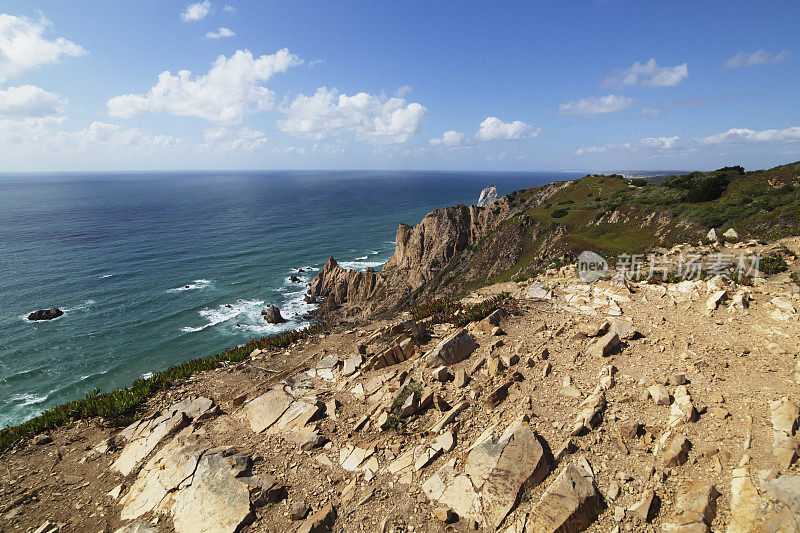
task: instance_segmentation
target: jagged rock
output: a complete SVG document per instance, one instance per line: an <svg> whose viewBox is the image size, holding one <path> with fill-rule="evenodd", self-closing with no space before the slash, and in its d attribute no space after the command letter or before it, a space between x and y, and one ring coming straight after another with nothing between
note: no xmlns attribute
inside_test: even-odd
<svg viewBox="0 0 800 533"><path fill-rule="evenodd" d="M476 205L479 207L487 207L491 204L498 199L497 191L495 185L491 185L486 187L482 190L480 194L479 199Z"/></svg>
<svg viewBox="0 0 800 533"><path fill-rule="evenodd" d="M727 290L718 290L713 293L708 299L706 303L706 310L709 312L714 311L718 306L721 301L727 297Z"/></svg>
<svg viewBox="0 0 800 533"><path fill-rule="evenodd" d="M303 501L296 501L291 504L290 511L290 518L293 520L303 520L306 516L310 509L308 505Z"/></svg>
<svg viewBox="0 0 800 533"><path fill-rule="evenodd" d="M797 404L786 398L780 399L769 403L771 421L773 428L773 453L782 467L787 468L797 459L800 446L795 436L800 420L800 409Z"/></svg>
<svg viewBox="0 0 800 533"><path fill-rule="evenodd" d="M447 425L452 422L459 413L470 406L469 401L462 401L453 407L443 416L438 420L430 430L432 434L439 433Z"/></svg>
<svg viewBox="0 0 800 533"><path fill-rule="evenodd" d="M729 228L728 230L724 232L722 236L726 241L730 242L734 242L739 240L739 234L733 228Z"/></svg>
<svg viewBox="0 0 800 533"><path fill-rule="evenodd" d="M511 424L497 440L488 435L485 439L474 444L467 457L463 473L458 473L453 460L449 461L433 476L422 484L423 491L430 500L454 510L459 516L472 518L493 528L497 528L514 506L521 491L538 485L549 472L550 466L538 437L527 423L520 420Z"/></svg>
<svg viewBox="0 0 800 533"><path fill-rule="evenodd" d="M433 367L443 365L451 365L466 359L477 347L477 345L472 337L465 328L461 328L443 339L430 351L425 354L425 359L428 366Z"/></svg>
<svg viewBox="0 0 800 533"><path fill-rule="evenodd" d="M364 466L367 460L372 457L375 451L375 447L374 444L363 447L344 446L340 451L339 458L340 465L344 470L351 471L357 471L360 467Z"/></svg>
<svg viewBox="0 0 800 533"><path fill-rule="evenodd" d="M717 241L718 237L715 228L711 228L707 234L707 239L713 241Z"/></svg>
<svg viewBox="0 0 800 533"><path fill-rule="evenodd" d="M676 387L674 395L674 401L670 408L668 423L670 427L674 428L682 424L696 421L698 416L697 412L692 402L691 398L685 385Z"/></svg>
<svg viewBox="0 0 800 533"><path fill-rule="evenodd" d="M619 336L616 332L611 331L593 342L587 350L587 355L594 357L604 357L609 355L622 344Z"/></svg>
<svg viewBox="0 0 800 533"><path fill-rule="evenodd" d="M484 400L484 403L490 408L495 408L507 397L509 388L514 381L507 381L496 388L489 394L488 394Z"/></svg>
<svg viewBox="0 0 800 533"><path fill-rule="evenodd" d="M251 429L256 433L260 433L273 425L286 411L293 402L294 398L284 391L282 387L276 387L247 403L244 407L241 414L250 424Z"/></svg>
<svg viewBox="0 0 800 533"><path fill-rule="evenodd" d="M441 366L432 371L432 375L433 379L440 382L444 382L449 381L452 377L447 366Z"/></svg>
<svg viewBox="0 0 800 533"><path fill-rule="evenodd" d="M363 362L363 357L359 354L349 358L345 360L342 372L343 376L349 376L356 372Z"/></svg>
<svg viewBox="0 0 800 533"><path fill-rule="evenodd" d="M652 519L653 505L656 497L653 489L646 491L640 500L632 506L626 509L626 516L634 517L642 521L648 521Z"/></svg>
<svg viewBox="0 0 800 533"><path fill-rule="evenodd" d="M707 533L716 513L715 501L719 493L713 484L706 482L685 482L678 487L674 510L672 514L662 525L662 532L667 533Z"/></svg>
<svg viewBox="0 0 800 533"><path fill-rule="evenodd" d="M617 334L621 340L630 340L639 336L639 333L631 320L620 318L619 317L613 319L610 330Z"/></svg>
<svg viewBox="0 0 800 533"><path fill-rule="evenodd" d="M433 516L439 521L445 523L449 523L455 519L455 513L451 509L444 507L437 507L433 512Z"/></svg>
<svg viewBox="0 0 800 533"><path fill-rule="evenodd" d="M731 481L730 519L727 531L731 533L761 531L788 532L797 531L800 523L800 475L784 475L762 484L760 492L752 479L748 462L749 458L745 456L739 466L733 470Z"/></svg>
<svg viewBox="0 0 800 533"><path fill-rule="evenodd" d="M651 386L647 389L650 396L653 400L656 405L666 406L670 405L670 396L665 386L658 384L656 384Z"/></svg>
<svg viewBox="0 0 800 533"><path fill-rule="evenodd" d="M458 388L464 387L468 383L469 379L465 370L464 369L460 369L455 372L454 381L454 386Z"/></svg>
<svg viewBox="0 0 800 533"><path fill-rule="evenodd" d="M192 419L198 419L214 410L213 401L207 398L195 396L191 396L169 407L164 414L158 417L140 420L132 424L119 433L119 437L129 441L111 468L125 476L131 473L136 467L163 439L172 435L189 424Z"/></svg>
<svg viewBox="0 0 800 533"><path fill-rule="evenodd" d="M309 284L307 300L313 303L322 302L323 307L329 310L346 303L351 306L364 305L368 298L373 295L381 282L379 274L372 272L363 272L356 270L346 270L339 266L334 258L330 257L320 272Z"/></svg>
<svg viewBox="0 0 800 533"><path fill-rule="evenodd" d="M675 434L664 443L668 445L664 454L664 467L669 468L679 466L685 463L688 458L688 452L691 447L691 442L683 435Z"/></svg>
<svg viewBox="0 0 800 533"><path fill-rule="evenodd" d="M579 332L584 335L588 337L595 337L600 335L605 334L611 325L608 321L605 321L601 323L584 322L579 325Z"/></svg>
<svg viewBox="0 0 800 533"><path fill-rule="evenodd" d="M601 511L603 507L602 497L597 489L591 467L584 457L579 457L561 472L543 494L531 511L525 531L532 533L561 533L582 531L592 523Z"/></svg>
<svg viewBox="0 0 800 533"><path fill-rule="evenodd" d="M598 388L579 405L580 410L573 425L571 436L577 436L589 431L598 425L602 419L602 413L605 407L605 395L603 390Z"/></svg>
<svg viewBox="0 0 800 533"><path fill-rule="evenodd" d="M52 320L59 317L65 313L57 307L53 307L51 308L38 310L29 314L27 318L30 321L43 321Z"/></svg>
<svg viewBox="0 0 800 533"><path fill-rule="evenodd" d="M628 420L620 424L620 435L625 439L630 440L635 439L638 435L641 428L641 424L632 420Z"/></svg>
<svg viewBox="0 0 800 533"><path fill-rule="evenodd" d="M268 323L275 324L284 323L285 321L280 312L279 308L271 304L265 311L261 311L264 318Z"/></svg>
<svg viewBox="0 0 800 533"><path fill-rule="evenodd" d="M188 428L162 448L144 467L129 491L121 501L123 508L120 515L123 520L135 519L151 511L163 511L170 514L176 532L235 532L250 515L250 487L261 483L260 479L250 475L250 456L237 454L231 448L211 448L202 437L191 433L185 434Z"/></svg>
<svg viewBox="0 0 800 533"><path fill-rule="evenodd" d="M330 503L308 518L304 522L297 531L297 533L328 533L333 530L333 528L337 515L335 508Z"/></svg>
<svg viewBox="0 0 800 533"><path fill-rule="evenodd" d="M493 329L500 326L500 323L504 315L504 313L501 309L497 309L491 313L483 319L477 322L473 325L474 330L481 332L492 332Z"/></svg>

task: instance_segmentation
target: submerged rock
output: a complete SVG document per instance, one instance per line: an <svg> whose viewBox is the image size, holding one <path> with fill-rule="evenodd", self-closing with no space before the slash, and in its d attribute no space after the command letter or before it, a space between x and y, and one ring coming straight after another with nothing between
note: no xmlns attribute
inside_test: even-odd
<svg viewBox="0 0 800 533"><path fill-rule="evenodd" d="M33 321L51 320L60 317L65 313L57 307L53 307L49 309L44 309L33 312L28 315L28 320Z"/></svg>

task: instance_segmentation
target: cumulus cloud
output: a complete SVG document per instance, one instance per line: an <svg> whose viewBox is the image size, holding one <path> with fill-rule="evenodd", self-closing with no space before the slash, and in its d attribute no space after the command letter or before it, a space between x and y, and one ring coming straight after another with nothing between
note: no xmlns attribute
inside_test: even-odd
<svg viewBox="0 0 800 533"><path fill-rule="evenodd" d="M185 22L190 22L202 20L204 18L208 15L211 9L211 2L207 0L202 1L190 4L181 14L181 19Z"/></svg>
<svg viewBox="0 0 800 533"><path fill-rule="evenodd" d="M507 123L496 117L487 117L480 125L474 137L476 140L514 140L538 137L541 133L541 129L533 127L521 121L515 121Z"/></svg>
<svg viewBox="0 0 800 533"><path fill-rule="evenodd" d="M17 87L10 87L5 90L0 90L0 116L39 117L55 116L62 113L66 100L54 93L46 91L38 87L29 85L24 85Z"/></svg>
<svg viewBox="0 0 800 533"><path fill-rule="evenodd" d="M146 112L198 117L225 125L239 124L248 114L272 108L274 103L274 92L259 84L267 81L276 73L285 72L288 68L303 63L300 59L284 48L276 53L255 58L249 50L238 50L229 58L219 56L207 74L194 78L189 70L181 70L175 75L168 71L160 74L156 85L143 95L131 94L114 97L106 103L110 117L131 118Z"/></svg>
<svg viewBox="0 0 800 533"><path fill-rule="evenodd" d="M223 8L223 11L234 14L237 13L238 10L234 6L225 4Z"/></svg>
<svg viewBox="0 0 800 533"><path fill-rule="evenodd" d="M454 147L463 145L466 141L466 138L464 134L458 131L450 130L443 133L441 138L430 138L429 143L433 146L441 146Z"/></svg>
<svg viewBox="0 0 800 533"><path fill-rule="evenodd" d="M619 87L640 85L650 87L660 87L673 86L677 85L689 76L687 62L671 67L659 66L655 59L651 58L650 60L643 64L636 62L630 67L626 69L617 70L603 80L603 85L609 87Z"/></svg>
<svg viewBox="0 0 800 533"><path fill-rule="evenodd" d="M730 146L748 144L775 144L800 142L800 125L783 129L755 130L743 128L730 129L724 132L703 137L684 139L677 137L660 137L644 138L634 142L581 148L576 151L576 155L604 153L651 152L657 153L674 152L694 152L704 147L719 146Z"/></svg>
<svg viewBox="0 0 800 533"><path fill-rule="evenodd" d="M741 51L726 61L725 66L727 69L734 68L775 64L789 59L790 55L789 50L783 50L773 55L762 49L760 49L751 54L747 54Z"/></svg>
<svg viewBox="0 0 800 533"><path fill-rule="evenodd" d="M30 70L36 69L45 64L58 62L62 57L77 57L85 54L86 50L79 45L62 37L52 40L48 40L43 37L45 30L53 24L43 17L36 21L23 17L18 17L6 14L0 14L0 83L13 79Z"/></svg>
<svg viewBox="0 0 800 533"><path fill-rule="evenodd" d="M264 146L268 141L264 132L250 129L249 127L243 127L237 131L233 131L226 128L220 128L211 130L207 130L204 134L204 143L198 147L202 150L212 150L228 152L239 151L245 151L252 152Z"/></svg>
<svg viewBox="0 0 800 533"><path fill-rule="evenodd" d="M345 132L353 132L357 140L371 142L377 144L393 144L404 143L414 134L419 133L428 109L418 103L408 103L404 98L388 98L361 92L352 96L321 86L312 96L301 94L286 108L281 111L286 115L284 119L278 120L276 124L279 129L293 136L315 139L323 139L337 136Z"/></svg>
<svg viewBox="0 0 800 533"><path fill-rule="evenodd" d="M618 95L610 94L603 97L590 97L565 103L559 105L558 113L562 114L593 115L611 113L620 111L628 107L634 103L635 99L622 95Z"/></svg>
<svg viewBox="0 0 800 533"><path fill-rule="evenodd" d="M236 35L233 31L226 27L221 27L216 31L210 31L206 33L206 38L211 39L216 39L228 37L232 37Z"/></svg>

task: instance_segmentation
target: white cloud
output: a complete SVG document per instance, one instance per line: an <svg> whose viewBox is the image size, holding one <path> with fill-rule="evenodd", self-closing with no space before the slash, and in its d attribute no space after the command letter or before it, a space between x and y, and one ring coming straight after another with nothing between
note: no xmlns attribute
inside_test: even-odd
<svg viewBox="0 0 800 533"><path fill-rule="evenodd" d="M48 92L38 87L29 85L10 87L5 90L0 90L0 116L44 117L57 115L62 113L66 100L54 93Z"/></svg>
<svg viewBox="0 0 800 533"><path fill-rule="evenodd" d="M478 140L514 140L538 137L541 133L541 129L533 127L523 122L517 120L509 123L504 122L496 117L487 117L480 125L474 137Z"/></svg>
<svg viewBox="0 0 800 533"><path fill-rule="evenodd" d="M43 37L43 33L52 23L43 17L36 21L23 17L18 17L6 14L0 14L0 83L19 76L27 71L38 68L42 65L57 62L63 57L77 57L86 53L85 49L71 41L60 37L53 41L48 40Z"/></svg>
<svg viewBox="0 0 800 533"><path fill-rule="evenodd" d="M204 143L198 147L202 150L212 150L228 152L239 151L254 151L264 146L268 141L264 132L253 130L248 127L244 127L235 132L225 128L207 130L204 134Z"/></svg>
<svg viewBox="0 0 800 533"><path fill-rule="evenodd" d="M237 8L236 8L233 6L225 4L223 8L223 11L234 14L238 12Z"/></svg>
<svg viewBox="0 0 800 533"><path fill-rule="evenodd" d="M766 65L778 63L789 59L790 55L789 50L783 50L774 55L771 54L762 49L760 49L751 54L747 54L741 51L726 61L725 68L732 68L754 66Z"/></svg>
<svg viewBox="0 0 800 533"><path fill-rule="evenodd" d="M171 135L149 135L138 129L124 129L117 125L94 121L89 127L75 131L61 131L56 128L64 122L64 117L43 117L37 118L29 117L21 120L0 120L0 144L14 144L25 147L33 152L51 156L55 153L70 153L95 150L99 147L124 152L149 152L177 147L183 141Z"/></svg>
<svg viewBox="0 0 800 533"><path fill-rule="evenodd" d="M284 48L271 55L263 55L256 59L249 50L238 50L229 58L219 56L207 74L194 78L189 70L181 70L175 76L167 70L159 75L157 84L144 95L129 94L111 98L106 104L111 117L131 118L146 112L198 117L225 125L240 124L246 115L274 107L274 93L259 84L270 79L275 73L284 72L290 67L302 64L301 60Z"/></svg>
<svg viewBox="0 0 800 533"><path fill-rule="evenodd" d="M464 134L457 131L451 130L443 133L442 138L430 138L429 143L434 146L441 146L454 147L463 145L466 141L466 138Z"/></svg>
<svg viewBox="0 0 800 533"><path fill-rule="evenodd" d="M219 27L216 32L210 31L206 33L206 38L211 39L216 39L228 37L232 37L236 35L233 31L226 27Z"/></svg>
<svg viewBox="0 0 800 533"><path fill-rule="evenodd" d="M181 19L185 22L199 21L206 17L209 13L211 9L211 2L207 0L190 4L181 14Z"/></svg>
<svg viewBox="0 0 800 533"><path fill-rule="evenodd" d="M636 62L630 67L626 69L616 71L603 80L603 86L619 87L639 85L653 87L659 87L674 86L678 84L689 76L687 63L683 63L672 67L659 66L655 59L652 58L644 64Z"/></svg>
<svg viewBox="0 0 800 533"><path fill-rule="evenodd" d="M621 111L634 103L635 99L622 95L618 95L610 94L603 97L590 97L565 103L559 105L558 113L561 114L596 115Z"/></svg>
<svg viewBox="0 0 800 533"><path fill-rule="evenodd" d="M281 130L293 136L315 139L323 139L337 136L345 132L354 132L357 140L366 141L378 144L404 143L414 134L419 132L428 109L418 103L407 103L406 99L381 97L363 92L351 96L340 94L334 89L319 87L313 96L299 94L288 108L282 110L286 118L277 121L276 125Z"/></svg>
<svg viewBox="0 0 800 533"><path fill-rule="evenodd" d="M784 129L773 129L760 131L743 128L738 128L730 129L725 132L697 139L700 144L726 144L759 143L794 142L800 141L800 127L797 126Z"/></svg>
<svg viewBox="0 0 800 533"><path fill-rule="evenodd" d="M618 153L641 152L663 153L670 152L695 152L702 148L716 146L725 147L746 144L779 144L800 142L800 125L783 129L755 130L743 128L730 129L724 132L704 137L685 139L678 137L668 137L644 138L632 143L613 144L591 147L584 147L577 150L576 155L603 153Z"/></svg>

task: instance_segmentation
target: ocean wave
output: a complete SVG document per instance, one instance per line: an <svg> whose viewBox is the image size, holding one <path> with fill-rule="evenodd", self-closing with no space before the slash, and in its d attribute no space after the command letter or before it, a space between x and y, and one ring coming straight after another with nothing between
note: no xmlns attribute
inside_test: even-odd
<svg viewBox="0 0 800 533"><path fill-rule="evenodd" d="M385 261L361 261L358 260L354 261L343 261L338 264L345 269L365 270L367 267L375 268L379 267L385 264Z"/></svg>
<svg viewBox="0 0 800 533"><path fill-rule="evenodd" d="M377 255L381 252L377 251L374 250L369 252L371 253L369 254L373 255Z"/></svg>
<svg viewBox="0 0 800 533"><path fill-rule="evenodd" d="M165 292L174 293L193 290L202 289L208 286L211 282L210 280L202 279L197 279L191 283L180 287L169 289Z"/></svg>
<svg viewBox="0 0 800 533"><path fill-rule="evenodd" d="M21 402L20 406L36 405L41 403L47 400L48 395L37 395L26 393L20 394L13 395L10 399L11 402Z"/></svg>
<svg viewBox="0 0 800 533"><path fill-rule="evenodd" d="M357 261L362 261L368 259L368 256L364 256L355 258Z"/></svg>
<svg viewBox="0 0 800 533"><path fill-rule="evenodd" d="M147 372L141 375L141 379L148 379L153 376L153 372Z"/></svg>
<svg viewBox="0 0 800 533"><path fill-rule="evenodd" d="M264 302L260 300L239 300L234 304L224 304L214 308L205 308L199 311L200 316L208 321L207 323L198 327L187 327L181 328L182 332L189 333L198 332L203 330L231 320L244 314L250 316L256 314L260 317L260 312L263 308Z"/></svg>
<svg viewBox="0 0 800 533"><path fill-rule="evenodd" d="M104 274L99 276L99 279L103 279L112 277L114 275L112 274Z"/></svg>

